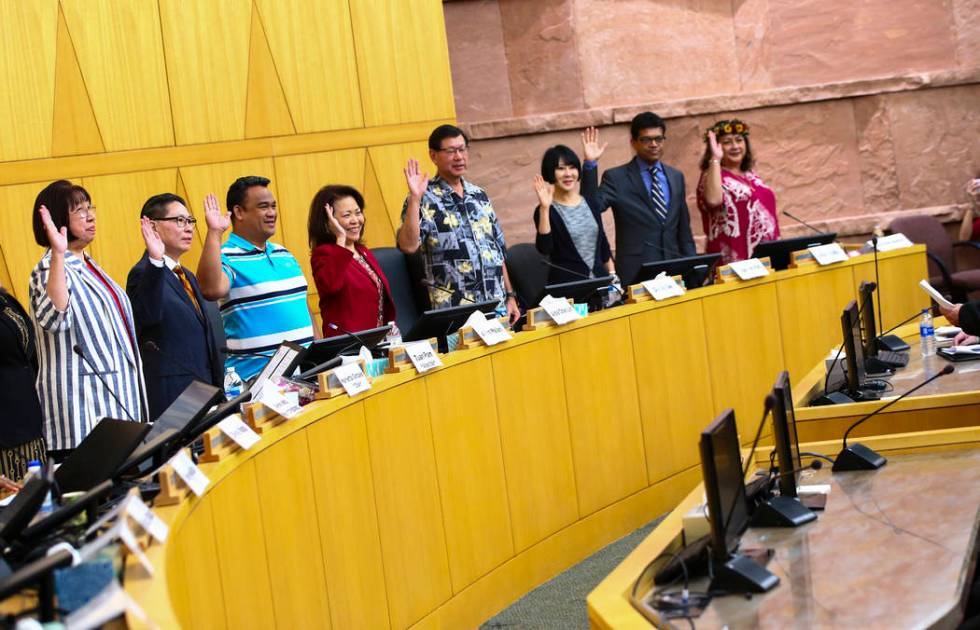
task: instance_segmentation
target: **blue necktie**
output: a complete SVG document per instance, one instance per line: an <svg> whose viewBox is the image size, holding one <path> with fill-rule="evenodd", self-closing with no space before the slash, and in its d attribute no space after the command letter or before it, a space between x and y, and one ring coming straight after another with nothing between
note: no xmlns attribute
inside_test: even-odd
<svg viewBox="0 0 980 630"><path fill-rule="evenodd" d="M657 173L655 167L650 167L649 172L651 176L651 187L650 192L655 211L661 221L666 221L667 210L665 201Z"/></svg>

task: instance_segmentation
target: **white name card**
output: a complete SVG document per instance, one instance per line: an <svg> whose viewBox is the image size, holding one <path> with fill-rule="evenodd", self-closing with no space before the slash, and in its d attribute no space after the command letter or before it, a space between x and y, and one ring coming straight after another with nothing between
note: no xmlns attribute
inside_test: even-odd
<svg viewBox="0 0 980 630"><path fill-rule="evenodd" d="M280 415L286 418L293 418L301 413L301 408L298 403L290 400L280 392L278 386L268 381L263 384L261 391L257 400Z"/></svg>
<svg viewBox="0 0 980 630"><path fill-rule="evenodd" d="M193 492L196 496L201 496L210 482L209 478L193 463L186 451L180 450L169 462L176 473Z"/></svg>
<svg viewBox="0 0 980 630"><path fill-rule="evenodd" d="M886 252L910 247L914 245L903 233L897 233L878 238L877 243L877 248L879 252Z"/></svg>
<svg viewBox="0 0 980 630"><path fill-rule="evenodd" d="M672 297L676 297L684 295L684 289L670 276L663 272L651 280L643 281L641 284L648 293L657 301L661 301Z"/></svg>
<svg viewBox="0 0 980 630"><path fill-rule="evenodd" d="M243 450L247 450L260 440L260 436L251 429L248 425L243 422L238 414L234 414L219 422L217 425L221 432L236 443Z"/></svg>
<svg viewBox="0 0 980 630"><path fill-rule="evenodd" d="M564 298L555 298L547 294L539 304L553 321L558 325L563 325L581 318L572 305Z"/></svg>
<svg viewBox="0 0 980 630"><path fill-rule="evenodd" d="M135 536L124 519L119 519L109 533L117 535L127 548L138 560L148 574L152 577L154 573L154 568L140 546Z"/></svg>
<svg viewBox="0 0 980 630"><path fill-rule="evenodd" d="M332 373L349 396L354 396L362 392L369 390L371 386L363 370L362 371L359 363L349 363L336 367Z"/></svg>
<svg viewBox="0 0 980 630"><path fill-rule="evenodd" d="M511 339L511 334L507 331L496 317L488 320L482 311L474 311L467 320L465 326L472 327L476 333L487 346L491 346Z"/></svg>
<svg viewBox="0 0 980 630"><path fill-rule="evenodd" d="M158 542L163 543L167 538L169 531L168 527L142 500L139 496L130 496L126 502L126 513L138 523L140 527Z"/></svg>
<svg viewBox="0 0 980 630"><path fill-rule="evenodd" d="M755 258L745 260L732 262L729 266L741 280L748 280L763 277L769 275L769 271L759 259Z"/></svg>
<svg viewBox="0 0 980 630"><path fill-rule="evenodd" d="M823 266L839 262L843 262L848 260L847 254L837 242L823 245L809 247L808 250L819 265Z"/></svg>
<svg viewBox="0 0 980 630"><path fill-rule="evenodd" d="M428 341L419 341L421 342L405 343L404 348L412 363L418 372L422 373L443 365L437 354L433 350Z"/></svg>

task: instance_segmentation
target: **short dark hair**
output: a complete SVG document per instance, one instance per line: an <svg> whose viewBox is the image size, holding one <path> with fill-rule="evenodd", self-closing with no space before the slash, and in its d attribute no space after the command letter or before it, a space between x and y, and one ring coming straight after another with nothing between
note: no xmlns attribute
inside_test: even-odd
<svg viewBox="0 0 980 630"><path fill-rule="evenodd" d="M226 198L226 208L234 221L233 207L237 205L241 205L246 198L248 189L255 186L268 187L271 181L270 179L260 176L245 176L239 178L229 187Z"/></svg>
<svg viewBox="0 0 980 630"><path fill-rule="evenodd" d="M546 150L543 156L541 166L541 176L549 183L554 184L556 181L555 172L561 162L574 167L579 173L580 178L582 168L580 159L572 149L564 145L555 145Z"/></svg>
<svg viewBox="0 0 980 630"><path fill-rule="evenodd" d="M632 119L630 128L631 138L635 141L639 136L640 132L646 129L655 128L661 128L665 134L667 129L665 121L658 115L652 112L646 111L638 114Z"/></svg>
<svg viewBox="0 0 980 630"><path fill-rule="evenodd" d="M72 183L68 180L57 180L44 188L36 197L33 209L32 220L32 227L36 243L42 247L49 247L50 245L39 211L42 205L48 209L55 228L59 230L63 227L68 227L67 236L69 242L76 240L78 235L73 234L69 226L69 215L71 209L84 202L91 203L91 198L88 192L81 186Z"/></svg>
<svg viewBox="0 0 980 630"><path fill-rule="evenodd" d="M164 217L167 210L167 206L172 203L177 202L187 207L186 201L178 195L169 192L151 196L143 205L140 216L155 219L159 219Z"/></svg>
<svg viewBox="0 0 980 630"><path fill-rule="evenodd" d="M364 211L364 199L361 193L353 187L345 185L328 185L321 188L315 195L310 205L308 223L308 236L311 249L323 244L336 244L336 236L330 228L325 208L327 204L332 205L341 198L352 197L360 209ZM362 243L366 224L365 219L358 242Z"/></svg>
<svg viewBox="0 0 980 630"><path fill-rule="evenodd" d="M469 138L462 129L453 125L447 124L439 126L432 131L428 140L428 146L431 151L439 151L442 147L442 141L448 138L454 138L462 136L466 144L469 145Z"/></svg>
<svg viewBox="0 0 980 630"><path fill-rule="evenodd" d="M752 152L750 140L747 136L742 136L745 141L745 153L739 167L741 171L745 172L752 170L754 163L754 157ZM708 169L710 162L713 158L709 142L705 138L705 149L700 162L700 168L703 172Z"/></svg>

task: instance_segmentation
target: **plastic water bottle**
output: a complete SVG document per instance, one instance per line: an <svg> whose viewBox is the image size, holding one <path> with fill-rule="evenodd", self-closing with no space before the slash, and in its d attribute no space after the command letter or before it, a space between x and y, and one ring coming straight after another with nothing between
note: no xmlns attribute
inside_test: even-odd
<svg viewBox="0 0 980 630"><path fill-rule="evenodd" d="M224 388L226 399L230 400L235 397L239 396L242 392L243 386L243 381L233 367L227 367L224 379Z"/></svg>
<svg viewBox="0 0 980 630"><path fill-rule="evenodd" d="M922 313L922 317L920 321L920 334L921 354L924 358L935 355L935 336L934 332L933 319L928 309L923 309Z"/></svg>
<svg viewBox="0 0 980 630"><path fill-rule="evenodd" d="M386 324L391 327L385 338L386 343L390 346L398 345L402 343L402 335L395 321L391 321Z"/></svg>
<svg viewBox="0 0 980 630"><path fill-rule="evenodd" d="M31 460L28 464L27 474L23 480L25 484L29 480L35 477L41 478L42 472L42 468L40 460ZM48 491L39 512L43 514L50 513L54 507L51 492Z"/></svg>

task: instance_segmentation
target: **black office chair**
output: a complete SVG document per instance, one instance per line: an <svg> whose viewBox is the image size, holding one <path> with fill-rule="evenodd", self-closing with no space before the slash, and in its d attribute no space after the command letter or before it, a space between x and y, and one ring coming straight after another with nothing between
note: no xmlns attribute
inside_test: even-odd
<svg viewBox="0 0 980 630"><path fill-rule="evenodd" d="M519 243L507 248L505 262L514 291L518 294L519 303L525 309L536 307L542 298L549 274L549 267L545 264L543 256L536 248L533 243Z"/></svg>
<svg viewBox="0 0 980 630"><path fill-rule="evenodd" d="M421 260L418 254L407 256L397 248L391 247L371 249L389 283L396 310L396 323L402 334L406 334L412 327L418 319L421 313L428 308L427 297L425 302L419 302L419 294L422 287L419 281L421 266ZM416 269L414 274L412 270L413 265Z"/></svg>
<svg viewBox="0 0 980 630"><path fill-rule="evenodd" d="M930 284L944 294L951 297L954 302L968 302L970 293L980 290L980 269L956 269L953 250L958 247L967 247L980 250L980 243L973 241L963 241L953 242L940 221L934 217L926 215L914 215L895 218L889 226L889 231L893 233L903 232L912 242L926 244Z"/></svg>

